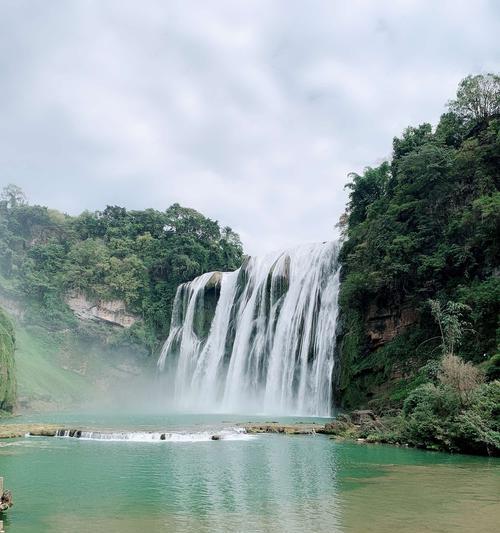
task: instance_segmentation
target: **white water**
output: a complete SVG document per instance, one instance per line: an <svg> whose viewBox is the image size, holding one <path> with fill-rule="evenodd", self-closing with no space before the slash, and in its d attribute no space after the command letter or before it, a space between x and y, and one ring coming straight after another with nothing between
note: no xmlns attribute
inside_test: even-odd
<svg viewBox="0 0 500 533"><path fill-rule="evenodd" d="M337 261L338 246L335 242L307 245L262 257L252 257L237 271L214 277L214 273L205 274L179 287L175 297L170 334L164 345L157 365L167 376L167 394L173 407L201 412L246 412L272 414L329 416L332 408L332 374L335 362L335 334L338 312L339 267ZM207 308L207 301L214 298L214 278L218 281L215 291L219 292L215 313ZM209 329L199 325L211 319Z"/></svg>
<svg viewBox="0 0 500 533"><path fill-rule="evenodd" d="M59 430L55 436L59 438L73 438L81 440L92 440L114 442L126 441L131 442L204 442L214 440L213 436L217 436L217 440L246 440L251 439L255 436L247 434L245 429L240 427L227 428L210 431L184 432L159 432L137 431L133 432L119 431L88 431L82 430L75 433L71 434L70 430Z"/></svg>

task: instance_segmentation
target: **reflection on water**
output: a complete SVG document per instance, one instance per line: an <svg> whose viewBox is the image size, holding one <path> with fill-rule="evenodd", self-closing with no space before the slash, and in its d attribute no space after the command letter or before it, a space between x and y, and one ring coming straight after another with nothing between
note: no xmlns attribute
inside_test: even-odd
<svg viewBox="0 0 500 533"><path fill-rule="evenodd" d="M418 465L389 465L384 468L384 475L377 478L365 481L363 485L350 493L344 511L343 521L346 527L342 531L361 531L380 532L395 531L403 533L437 532L492 532L497 530L500 519L500 507L499 494L500 480L497 463L493 463L489 466L474 464L461 466L456 464Z"/></svg>
<svg viewBox="0 0 500 533"><path fill-rule="evenodd" d="M250 440L236 441L143 443L139 442L107 442L44 438L19 440L0 447L0 471L14 493L15 505L6 516L6 533L45 531L65 533L88 531L115 533L143 531L208 532L236 531L249 532L285 531L349 532L366 531L492 531L500 516L496 498L499 479L498 460L441 454L389 447L337 443L323 436L283 436L263 435Z"/></svg>

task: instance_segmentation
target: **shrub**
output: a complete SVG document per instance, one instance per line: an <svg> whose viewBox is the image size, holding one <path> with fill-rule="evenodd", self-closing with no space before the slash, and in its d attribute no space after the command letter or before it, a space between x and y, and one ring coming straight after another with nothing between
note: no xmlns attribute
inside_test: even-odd
<svg viewBox="0 0 500 533"><path fill-rule="evenodd" d="M487 361L484 366L486 380L490 381L500 379L500 354L495 354Z"/></svg>
<svg viewBox="0 0 500 533"><path fill-rule="evenodd" d="M500 381L495 381L490 383L484 384L477 388L472 395L469 407L457 416L456 421L457 444L462 451L469 451L494 455L498 454L500 450Z"/></svg>
<svg viewBox="0 0 500 533"><path fill-rule="evenodd" d="M441 367L438 373L438 378L441 383L448 386L457 393L462 404L465 405L470 399L472 392L484 381L484 376L481 370L470 363L466 363L460 358L454 355L449 354L444 356L441 362Z"/></svg>
<svg viewBox="0 0 500 533"><path fill-rule="evenodd" d="M403 411L402 435L405 441L414 446L436 449L454 450L452 434L450 434L448 421L459 411L460 403L458 396L450 387L442 385L438 386L431 383L427 383L412 391L404 402Z"/></svg>

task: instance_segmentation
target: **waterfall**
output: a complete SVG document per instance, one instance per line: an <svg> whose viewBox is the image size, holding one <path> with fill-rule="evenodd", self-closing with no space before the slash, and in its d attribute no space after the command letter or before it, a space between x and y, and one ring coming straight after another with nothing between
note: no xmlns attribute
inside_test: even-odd
<svg viewBox="0 0 500 533"><path fill-rule="evenodd" d="M337 244L329 242L302 246L282 252L247 258L238 271L226 273L214 272L205 274L178 287L174 302L170 333L162 349L157 367L166 377L166 389L173 407L201 412L224 412L327 416L332 412L332 374L335 362L335 334L338 311L339 272Z"/></svg>

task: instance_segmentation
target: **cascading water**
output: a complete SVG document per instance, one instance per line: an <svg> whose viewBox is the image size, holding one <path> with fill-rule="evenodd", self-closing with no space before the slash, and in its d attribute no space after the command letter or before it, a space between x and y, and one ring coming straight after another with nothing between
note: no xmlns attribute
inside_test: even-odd
<svg viewBox="0 0 500 533"><path fill-rule="evenodd" d="M169 382L167 386L173 407L201 412L246 412L272 414L329 416L332 408L332 374L334 366L335 332L338 313L339 267L337 260L338 246L335 242L301 246L284 252L248 258L238 271L227 273L208 273L180 286L175 297L170 334L163 347L157 364Z"/></svg>

